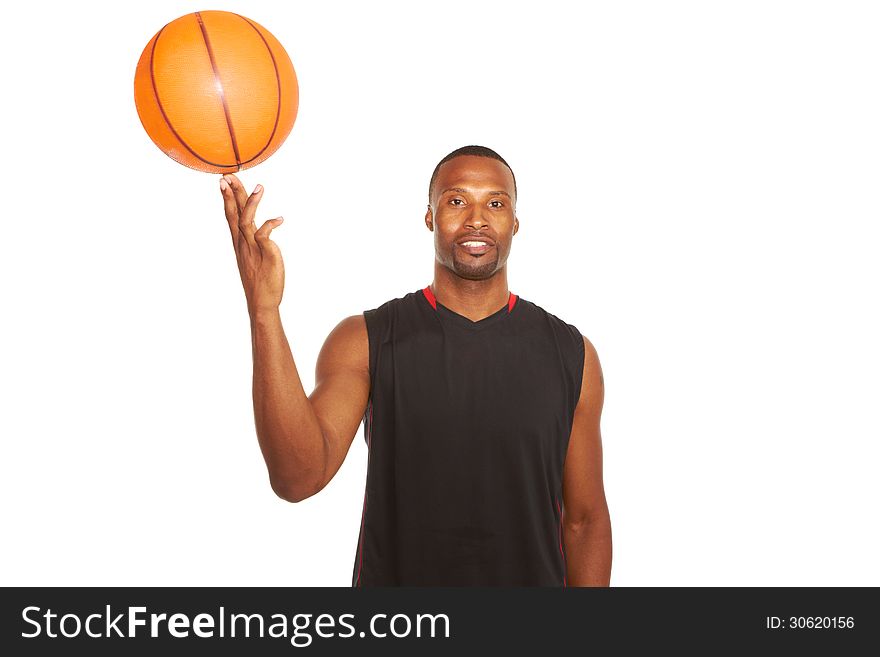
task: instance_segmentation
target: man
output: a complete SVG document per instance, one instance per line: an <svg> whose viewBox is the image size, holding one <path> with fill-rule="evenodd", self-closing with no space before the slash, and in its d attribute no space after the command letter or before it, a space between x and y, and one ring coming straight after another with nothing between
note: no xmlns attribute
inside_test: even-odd
<svg viewBox="0 0 880 657"><path fill-rule="evenodd" d="M449 153L437 166L431 179L425 224L435 237L434 281L428 286L343 321L330 333L317 359L315 391L306 397L278 315L285 277L280 250L268 237L283 219L271 219L256 230L254 216L263 191L259 184L249 197L236 176L226 175L220 183L251 320L254 367L253 392L256 430L274 492L285 500L298 503L321 490L337 472L363 419L369 456L364 504L352 580L354 586L431 585L608 586L611 566L611 526L603 487L600 418L604 395L603 378L595 348L576 328L508 290L506 262L520 223L515 213L516 185L513 172L501 156L486 147L468 146Z"/></svg>

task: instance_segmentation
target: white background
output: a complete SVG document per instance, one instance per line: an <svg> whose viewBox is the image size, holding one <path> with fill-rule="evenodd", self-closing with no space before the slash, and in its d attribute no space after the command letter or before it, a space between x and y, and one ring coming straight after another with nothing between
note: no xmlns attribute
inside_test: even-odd
<svg viewBox="0 0 880 657"><path fill-rule="evenodd" d="M614 532L613 585L880 585L878 502L880 327L877 302L880 147L880 10L871 2L263 2L93 3L21 3L4 13L1 35L3 182L0 498L2 530L0 582L11 585L350 585L362 504L367 452L361 429L336 479L316 497L292 506L271 492L252 422L250 328L216 177L184 168L158 150L141 127L132 97L135 65L147 41L167 22L198 9L234 10L264 25L285 45L300 78L301 110L290 138L272 158L240 175L247 186L266 186L257 223L282 214L287 221L272 234L285 258L288 279L281 314L307 393L313 389L314 360L336 322L431 282L434 244L423 222L428 179L437 159L463 144L478 143L499 150L518 175L520 227L509 262L510 289L578 327L597 347L605 372L605 479Z"/></svg>

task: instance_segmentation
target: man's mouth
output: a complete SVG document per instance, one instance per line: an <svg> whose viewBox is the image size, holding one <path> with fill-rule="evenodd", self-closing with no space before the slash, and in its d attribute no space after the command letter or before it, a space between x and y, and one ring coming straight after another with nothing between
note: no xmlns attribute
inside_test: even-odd
<svg viewBox="0 0 880 657"><path fill-rule="evenodd" d="M486 242L475 240L471 240L457 244L463 250L472 255L482 255L492 248L492 245Z"/></svg>

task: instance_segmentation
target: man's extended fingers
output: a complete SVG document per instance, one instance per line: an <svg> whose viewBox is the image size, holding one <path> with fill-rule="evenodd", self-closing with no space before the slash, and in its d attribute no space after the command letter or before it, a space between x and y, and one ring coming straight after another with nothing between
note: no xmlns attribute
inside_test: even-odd
<svg viewBox="0 0 880 657"><path fill-rule="evenodd" d="M243 184L241 182L234 174L229 173L224 176L227 183L231 188L234 195L234 198L237 204L239 213L243 211L248 199L248 196Z"/></svg>
<svg viewBox="0 0 880 657"><path fill-rule="evenodd" d="M234 243L237 239L238 232L239 210L231 188L225 179L221 178L220 183L221 193L223 197L225 214L232 234Z"/></svg>

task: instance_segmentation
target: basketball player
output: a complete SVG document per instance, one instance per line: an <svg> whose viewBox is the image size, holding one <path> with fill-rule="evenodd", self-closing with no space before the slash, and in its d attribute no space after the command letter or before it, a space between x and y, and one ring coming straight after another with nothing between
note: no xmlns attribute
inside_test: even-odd
<svg viewBox="0 0 880 657"><path fill-rule="evenodd" d="M254 368L253 393L256 431L274 492L286 501L299 502L322 490L340 468L362 420L369 457L363 509L352 577L353 586L608 586L611 566L611 526L603 487L600 418L604 395L600 364L592 344L574 327L508 290L506 263L520 223L515 213L516 185L512 170L498 154L485 147L467 146L441 159L431 178L425 224L434 237L434 276L432 284L340 322L327 338L317 360L315 390L306 396L278 315L285 275L281 255L269 234L283 219L267 220L258 230L253 220L264 189L259 184L249 196L235 175L224 176L220 184L251 320ZM548 228L565 236L558 223Z"/></svg>

